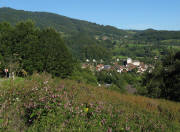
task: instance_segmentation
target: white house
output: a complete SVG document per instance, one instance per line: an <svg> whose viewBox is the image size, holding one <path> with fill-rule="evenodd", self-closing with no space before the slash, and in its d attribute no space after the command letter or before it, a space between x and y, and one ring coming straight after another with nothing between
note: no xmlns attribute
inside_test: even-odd
<svg viewBox="0 0 180 132"><path fill-rule="evenodd" d="M100 64L96 66L96 71L100 71L104 69L104 65L102 64Z"/></svg>
<svg viewBox="0 0 180 132"><path fill-rule="evenodd" d="M89 62L91 60L87 59L86 58L86 62Z"/></svg>
<svg viewBox="0 0 180 132"><path fill-rule="evenodd" d="M132 63L132 59L131 58L127 58L127 64Z"/></svg>
<svg viewBox="0 0 180 132"><path fill-rule="evenodd" d="M139 66L140 64L140 62L136 60L135 61L134 60L132 64L136 66Z"/></svg>
<svg viewBox="0 0 180 132"><path fill-rule="evenodd" d="M95 58L94 60L93 58L93 62L96 62Z"/></svg>

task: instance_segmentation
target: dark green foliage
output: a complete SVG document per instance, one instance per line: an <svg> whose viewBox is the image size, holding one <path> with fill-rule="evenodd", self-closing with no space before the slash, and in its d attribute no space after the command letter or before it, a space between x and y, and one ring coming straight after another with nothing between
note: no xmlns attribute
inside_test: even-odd
<svg viewBox="0 0 180 132"><path fill-rule="evenodd" d="M142 81L143 85L145 85L147 89L147 96L156 98L160 98L161 96L161 88L163 84L163 81L161 73L162 73L162 67L161 63L157 63L154 70L152 70L154 71L150 73L146 72L145 74L146 74Z"/></svg>
<svg viewBox="0 0 180 132"><path fill-rule="evenodd" d="M112 43L111 41L101 41L95 40L95 38L90 34L86 32L80 32L82 33L75 34L71 37L65 38L65 40L73 53L74 55L75 53L76 57L83 61L87 59L94 59L98 60L102 59L104 60L108 60L112 58L111 50L110 48ZM109 45L110 47L108 47Z"/></svg>
<svg viewBox="0 0 180 132"><path fill-rule="evenodd" d="M63 41L60 37L60 36L55 30L51 29L47 29L42 31L39 37L40 41L40 48L44 49L42 51L42 56L44 56L44 61L45 63L43 69L48 72L53 74L54 75L64 77L68 76L73 70L73 62L71 54L68 51ZM38 49L40 50L42 49Z"/></svg>
<svg viewBox="0 0 180 132"><path fill-rule="evenodd" d="M159 98L163 98L172 100L176 101L180 101L180 58L179 56L180 52L178 52L175 54L174 55L171 51L170 54L162 60L162 63L158 63L152 73L147 73L142 84L146 86L147 90L147 95L151 97Z"/></svg>
<svg viewBox="0 0 180 132"><path fill-rule="evenodd" d="M80 64L81 63L77 61L77 62L74 66L74 70L72 74L69 78L69 79L77 81L79 83L91 84L92 85L97 86L97 78L90 69L86 68L88 69L82 69Z"/></svg>
<svg viewBox="0 0 180 132"><path fill-rule="evenodd" d="M45 71L50 73L53 75L62 77L66 77L70 75L72 73L73 69L73 62L72 57L65 45L59 34L52 28L40 30L34 26L33 22L29 21L26 22L21 22L17 24L17 25L13 27L6 23L1 23L0 26L0 52L2 56L3 60L4 63L2 65L4 68L9 66L17 62L20 64L19 67L24 70L30 74L32 74L34 71L41 72Z"/></svg>
<svg viewBox="0 0 180 132"><path fill-rule="evenodd" d="M179 56L180 52L178 52L174 55L171 55L167 58L166 59L165 63L163 65L165 69L164 74L164 78L165 88L163 90L163 94L164 92L163 96L169 99L177 101L180 101L180 58Z"/></svg>
<svg viewBox="0 0 180 132"><path fill-rule="evenodd" d="M139 40L140 40L148 42L155 42L163 40L174 39L180 39L180 31L159 31L151 29L147 29L149 30L142 31L135 35L134 38L134 39Z"/></svg>
<svg viewBox="0 0 180 132"><path fill-rule="evenodd" d="M84 83L94 85L96 86L97 84L97 77L88 69L80 69L80 68L77 70L75 70L70 78L70 79L75 80L79 83Z"/></svg>
<svg viewBox="0 0 180 132"><path fill-rule="evenodd" d="M85 46L84 46L82 50L82 53L86 56L84 57L89 59L93 60L91 59L102 60L100 59L105 60L107 61L111 59L111 52L110 52L105 48L101 46L97 45L92 45L88 46L89 45Z"/></svg>
<svg viewBox="0 0 180 132"><path fill-rule="evenodd" d="M102 84L111 84L116 85L111 87L118 87L121 91L125 91L125 87L127 83L125 79L122 77L124 76L114 71L100 71L102 72L97 72L96 75L99 83L100 82Z"/></svg>
<svg viewBox="0 0 180 132"><path fill-rule="evenodd" d="M30 12L21 10L17 10L9 8L0 8L0 22L5 21L7 21L13 24L15 24L20 21L24 21L28 19L30 19L36 22L37 26L41 28L48 27L52 27L56 29L57 31L66 33L67 34L72 34L82 32L86 32L95 34L100 35L106 34L108 36L119 37L124 35L125 33L126 35L126 31L120 30L114 27L108 26L99 25L94 23L92 23L85 21L73 19L63 16L51 13L43 12Z"/></svg>

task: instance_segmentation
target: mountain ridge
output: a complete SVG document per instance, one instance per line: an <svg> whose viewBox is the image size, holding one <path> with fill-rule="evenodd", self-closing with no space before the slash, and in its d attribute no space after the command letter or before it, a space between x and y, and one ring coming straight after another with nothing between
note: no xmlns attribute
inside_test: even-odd
<svg viewBox="0 0 180 132"><path fill-rule="evenodd" d="M107 33L106 29L109 32L114 32L120 36L126 34L126 31L124 30L119 29L115 27L107 25L108 26L105 26L98 24L82 20L80 20L68 17L61 15L55 13L30 11L18 10L12 8L6 7L2 7L4 8L0 8L0 22L7 21L11 23L12 24L14 24L20 21L24 21L28 19L32 19L36 24L38 26L41 28L46 27L52 27L56 29L57 31L64 32L69 34L76 33L80 31L88 31L91 33L93 33L98 34L99 32L103 34L103 33Z"/></svg>
<svg viewBox="0 0 180 132"><path fill-rule="evenodd" d="M108 25L103 25L92 22L77 19L69 17L55 13L40 11L31 11L19 10L8 7L3 7L1 8L0 9L0 22L2 22L6 21L12 23L10 24L15 24L19 22L20 21L25 21L29 19L33 20L37 26L41 28L52 27L56 29L57 31L67 35L73 35L82 32L86 32L93 35L94 36L98 35L99 36L106 36L112 38L112 40L119 40L123 38L127 35L131 37L131 35L135 37L132 39L136 39L138 35L142 36L146 36L147 32L151 34L153 33L157 34L159 32L163 33L163 35L169 33L179 33L180 31L180 30L158 30L150 28L151 29L141 30L130 30L120 29L116 27Z"/></svg>

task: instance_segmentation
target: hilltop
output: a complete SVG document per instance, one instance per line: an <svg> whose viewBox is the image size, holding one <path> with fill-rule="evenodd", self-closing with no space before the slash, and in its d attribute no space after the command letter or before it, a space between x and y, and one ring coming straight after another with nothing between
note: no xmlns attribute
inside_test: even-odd
<svg viewBox="0 0 180 132"><path fill-rule="evenodd" d="M94 23L89 22L81 20L74 19L64 16L53 13L45 12L34 12L21 10L17 10L10 8L9 8L3 7L5 8L0 8L0 22L7 21L11 23L11 24L15 24L20 21L25 21L29 19L33 20L39 28L51 27L55 28L57 31L62 32L66 34L75 34L81 32L85 32L92 33L95 35L106 35L110 37L111 35L118 38L127 34L127 31L121 30L111 26L105 26Z"/></svg>

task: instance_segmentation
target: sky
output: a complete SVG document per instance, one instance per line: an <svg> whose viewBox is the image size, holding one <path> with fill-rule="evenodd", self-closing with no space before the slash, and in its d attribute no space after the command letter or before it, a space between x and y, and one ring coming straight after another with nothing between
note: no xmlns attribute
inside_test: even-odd
<svg viewBox="0 0 180 132"><path fill-rule="evenodd" d="M142 30L146 29L151 28L159 30L180 30L180 0L0 0L0 7L9 7L22 10L31 11L42 11L55 13L69 17L88 21L104 25L109 25L114 26L121 29L133 29Z"/></svg>

